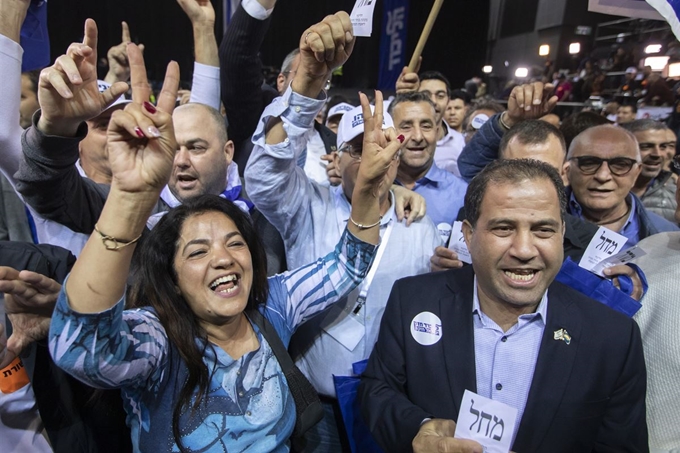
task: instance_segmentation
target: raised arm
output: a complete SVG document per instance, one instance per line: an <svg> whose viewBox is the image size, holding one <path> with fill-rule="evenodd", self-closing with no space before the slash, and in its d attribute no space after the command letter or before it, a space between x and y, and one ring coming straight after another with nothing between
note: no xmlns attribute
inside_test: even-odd
<svg viewBox="0 0 680 453"><path fill-rule="evenodd" d="M112 84L119 82L128 82L130 78L130 68L127 53L127 44L131 42L131 36L127 22L123 21L121 24L122 35L120 43L110 48L107 53L107 57L109 69L104 79L107 83ZM144 48L143 44L139 44L139 48L143 51Z"/></svg>
<svg viewBox="0 0 680 453"><path fill-rule="evenodd" d="M220 111L220 74L218 48L214 30L215 24L215 12L210 0L176 0L191 21L194 41L194 49L195 59L191 91L190 102L206 104Z"/></svg>
<svg viewBox="0 0 680 453"><path fill-rule="evenodd" d="M556 106L557 97L553 95L554 88L552 84L544 84L540 82L536 82L528 84L520 85L513 89L508 101L508 109L504 112L494 116L482 126L480 130L463 150L458 160L459 169L463 178L469 182L487 165L498 158L499 146L503 136L510 128L523 121L533 119L537 119L547 114Z"/></svg>
<svg viewBox="0 0 680 453"><path fill-rule="evenodd" d="M26 0L0 0L0 79L4 85L0 92L0 170L14 186L13 174L18 170L19 161L21 157L21 137L22 131L19 118L19 111L21 87L21 62L23 51L19 44L20 32L30 1Z"/></svg>
<svg viewBox="0 0 680 453"><path fill-rule="evenodd" d="M232 18L219 48L219 56L221 72L222 101L225 107L229 124L228 135L236 144L236 157L250 149L249 142L264 108L271 98L265 98L262 88L264 80L259 52L271 20L269 16L275 4L275 0L246 0L239 5ZM245 163L246 158L237 160ZM245 10L246 3L251 5Z"/></svg>
<svg viewBox="0 0 680 453"><path fill-rule="evenodd" d="M328 306L346 296L359 285L369 271L380 237L380 210L378 197L374 195L385 190L381 185L385 183L385 175L397 155L405 137L401 136L397 137L393 128L383 131L383 105L382 92L376 91L375 111L371 112L368 98L362 93L360 97L364 119L364 139L362 157L355 187L353 193L350 220L345 231L333 251L311 264L292 271L273 279L281 285L272 285L273 291L286 291L286 296L274 299L287 301L285 307L275 311L284 315L288 330L291 335L295 328Z"/></svg>
<svg viewBox="0 0 680 453"><path fill-rule="evenodd" d="M294 243L302 232L302 227L310 213L311 198L317 189L309 180L297 163L307 144L306 134L313 128L314 118L324 103L323 87L332 69L342 64L348 59L354 45L351 23L346 12L339 12L308 28L300 37L300 63L292 84L281 97L276 99L265 110L253 137L254 147L245 171L246 187L249 196L256 206L278 230L287 244Z"/></svg>
<svg viewBox="0 0 680 453"><path fill-rule="evenodd" d="M171 62L168 66L164 83L156 109L147 101L150 89L147 82L143 59L137 45L129 44L128 50L131 66L133 93L133 102L124 109L113 113L107 134L107 149L113 177L110 193L96 227L98 231L92 234L74 267L65 289L72 309L84 313L94 313L108 309L122 297L134 248L134 240L140 236L151 212L169 178L176 147L172 118L179 81L179 68L176 62ZM101 275L109 276L102 280ZM121 246L127 243L131 246Z"/></svg>
<svg viewBox="0 0 680 453"><path fill-rule="evenodd" d="M40 77L38 94L41 110L36 114L37 122L26 131L22 145L24 153L17 177L17 188L29 205L41 216L62 224L77 232L89 234L101 212L107 189L81 177L75 166L78 156L78 145L88 132L85 120L96 117L128 89L125 82L116 82L105 92L99 93L96 73L98 32L94 20L88 19L85 24L83 43L73 43L65 55L60 56L52 66L43 70Z"/></svg>

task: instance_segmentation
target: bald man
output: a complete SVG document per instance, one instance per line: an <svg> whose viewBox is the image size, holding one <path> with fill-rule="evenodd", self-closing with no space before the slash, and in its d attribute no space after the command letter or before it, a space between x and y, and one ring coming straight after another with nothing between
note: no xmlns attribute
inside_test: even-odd
<svg viewBox="0 0 680 453"><path fill-rule="evenodd" d="M646 237L665 231L679 231L678 226L655 214L646 210L639 199L631 191L641 171L641 157L637 141L633 134L621 128L610 125L603 125L589 128L577 136L572 142L567 155L566 175L569 182L568 195L568 212L587 221L619 233L627 238L626 248L633 246Z"/></svg>

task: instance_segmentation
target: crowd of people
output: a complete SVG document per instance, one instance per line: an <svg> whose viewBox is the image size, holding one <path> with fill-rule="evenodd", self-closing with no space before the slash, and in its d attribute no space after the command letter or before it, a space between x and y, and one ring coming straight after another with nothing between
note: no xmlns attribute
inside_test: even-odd
<svg viewBox="0 0 680 453"><path fill-rule="evenodd" d="M195 53L191 90L180 90L180 67L169 61L160 92L151 92L141 45L131 43L127 23L108 53L109 72L98 79L98 27L92 19L85 21L83 38L43 70L21 73L20 31L30 1L0 0L0 167L3 185L0 218L0 424L3 452L227 452L484 452L487 441L458 435L465 391L505 404L517 412L517 423L500 433L515 452L680 452L680 391L673 380L680 375L680 349L674 341L680 315L674 294L680 290L680 156L676 155L677 132L664 122L624 117L621 105L616 119L588 109L561 118L556 105L572 96L573 88L563 74L512 86L503 105L488 98L483 80L473 77L457 90L440 71L403 70L390 97L362 86L356 100L328 93L328 80L352 55L356 40L349 15L341 10L306 28L282 64L274 87L264 83L260 51L277 0L242 0L219 44L214 32L215 12L209 0L177 0L192 24ZM623 257L597 274L575 265L615 233ZM337 376L353 376L358 384L351 393L339 392ZM625 71L628 89L635 90L633 72ZM658 73L644 76L651 87Z"/></svg>

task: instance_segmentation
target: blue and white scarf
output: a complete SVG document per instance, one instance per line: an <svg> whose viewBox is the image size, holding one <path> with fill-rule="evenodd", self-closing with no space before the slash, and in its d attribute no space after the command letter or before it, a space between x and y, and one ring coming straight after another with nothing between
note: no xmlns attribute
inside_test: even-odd
<svg viewBox="0 0 680 453"><path fill-rule="evenodd" d="M231 201L243 211L249 213L254 206L251 202L240 197L242 186L238 171L237 163L233 162L228 166L227 184L226 188L219 196ZM160 197L171 209L180 205L181 201L176 198L167 185L162 190ZM151 230L168 211L164 211L152 215L147 222L147 227Z"/></svg>

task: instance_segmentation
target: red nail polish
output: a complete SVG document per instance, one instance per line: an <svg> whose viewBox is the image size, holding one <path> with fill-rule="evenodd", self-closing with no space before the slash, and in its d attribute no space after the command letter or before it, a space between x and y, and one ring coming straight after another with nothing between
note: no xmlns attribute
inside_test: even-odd
<svg viewBox="0 0 680 453"><path fill-rule="evenodd" d="M154 114L158 111L157 110L150 102L146 101L144 101L143 105L144 107L149 113Z"/></svg>
<svg viewBox="0 0 680 453"><path fill-rule="evenodd" d="M145 138L145 134L143 132L140 127L135 127L134 132L135 130L136 135L140 138Z"/></svg>
<svg viewBox="0 0 680 453"><path fill-rule="evenodd" d="M402 134L401 134L396 138L401 142L399 143L403 143L405 139L405 136Z"/></svg>

